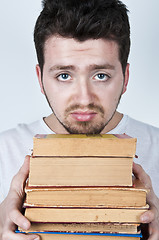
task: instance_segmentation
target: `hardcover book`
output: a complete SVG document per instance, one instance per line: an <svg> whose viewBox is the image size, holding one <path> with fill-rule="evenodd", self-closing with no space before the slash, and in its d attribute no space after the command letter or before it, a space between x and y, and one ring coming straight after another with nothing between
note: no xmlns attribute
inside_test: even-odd
<svg viewBox="0 0 159 240"><path fill-rule="evenodd" d="M34 157L30 159L29 186L132 186L132 170L133 158L126 158L117 157L119 158L111 157Z"/></svg>
<svg viewBox="0 0 159 240"><path fill-rule="evenodd" d="M78 240L115 240L139 240L142 236L142 234L124 234L112 233L114 234L108 233L79 233L55 232L36 232L34 233L39 235L41 240ZM18 232L20 231L15 231Z"/></svg>
<svg viewBox="0 0 159 240"><path fill-rule="evenodd" d="M26 196L26 200L24 204L26 206L44 207L42 206L50 207L81 207L86 208L90 207L94 208L105 207L120 208L142 207L146 206L146 194L148 191L140 181L139 179L133 178L133 186L131 187L82 187L84 188L78 187L31 187L27 185L25 188Z"/></svg>
<svg viewBox="0 0 159 240"><path fill-rule="evenodd" d="M31 226L27 232L80 232L85 233L83 232L92 233L119 233L136 234L140 233L140 231L139 224L132 224L126 223L122 224L118 223L32 223ZM20 232L21 231L25 231L24 230L19 227Z"/></svg>
<svg viewBox="0 0 159 240"><path fill-rule="evenodd" d="M117 222L124 223L128 222L131 223L140 223L140 217L148 208L148 206L142 208L127 209L123 208L119 209L113 208L106 208L108 209L102 208L91 208L87 209L83 208L54 208L40 207L42 208L34 207L27 207L25 211L25 215L28 220L32 222L36 222L65 223L88 223L92 222L97 223L99 222L108 223L112 222L117 223Z"/></svg>
<svg viewBox="0 0 159 240"><path fill-rule="evenodd" d="M134 157L136 149L136 138L133 138L125 134L101 134L93 135L87 134L89 135L81 134L57 134L43 135L37 134L33 139L33 156L90 156L103 156L126 157Z"/></svg>

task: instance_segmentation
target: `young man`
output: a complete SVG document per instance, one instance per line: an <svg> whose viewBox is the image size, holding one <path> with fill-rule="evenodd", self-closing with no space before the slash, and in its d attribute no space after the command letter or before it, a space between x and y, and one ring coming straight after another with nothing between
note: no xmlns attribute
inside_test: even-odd
<svg viewBox="0 0 159 240"><path fill-rule="evenodd" d="M1 134L0 141L1 148L0 157L0 175L1 201L3 200L0 206L0 232L2 240L35 239L38 237L34 235L15 234L14 231L17 225L25 229L29 229L30 223L20 212L23 203L25 181L28 175L29 167L29 157L27 156L21 169L13 179L9 190L10 183L17 170L22 164L25 155L29 153L32 146L32 139L35 134L40 133L104 133L125 133L138 139L137 148L137 155L140 157L135 161L143 166L134 164L134 174L143 181L145 185L151 189L147 199L150 209L141 218L141 222L149 224L149 232L151 240L159 239L159 200L155 193L159 196L159 190L158 185L159 177L158 173L159 167L159 152L158 148L159 138L159 129L153 127L134 120L127 116L120 113L116 110L122 95L126 90L129 77L129 65L127 61L129 53L130 43L130 35L129 24L126 7L119 0L43 0L44 7L37 21L34 33L34 37L38 60L38 64L36 68L39 81L42 93L45 95L53 113L42 120L29 125L21 125L14 129ZM145 171L149 174L152 180L153 188L150 179Z"/></svg>

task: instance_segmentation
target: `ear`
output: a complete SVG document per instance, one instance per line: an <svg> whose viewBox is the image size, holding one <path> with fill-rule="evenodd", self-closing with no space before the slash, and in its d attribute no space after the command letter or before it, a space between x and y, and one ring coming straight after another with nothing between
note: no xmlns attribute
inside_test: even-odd
<svg viewBox="0 0 159 240"><path fill-rule="evenodd" d="M42 94L44 94L45 95L42 81L41 70L39 65L37 63L36 68L36 72L38 79L40 87Z"/></svg>
<svg viewBox="0 0 159 240"><path fill-rule="evenodd" d="M126 92L129 78L129 70L130 64L128 63L125 70L125 76L123 89L122 95L123 94Z"/></svg>

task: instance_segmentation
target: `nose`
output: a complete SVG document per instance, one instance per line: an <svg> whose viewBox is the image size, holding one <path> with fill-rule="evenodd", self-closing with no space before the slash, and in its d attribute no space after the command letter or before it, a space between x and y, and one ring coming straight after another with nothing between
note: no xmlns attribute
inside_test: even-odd
<svg viewBox="0 0 159 240"><path fill-rule="evenodd" d="M85 80L81 81L79 81L76 86L76 93L75 97L77 102L81 105L86 106L91 103L93 103L95 95L93 92L93 89L89 81Z"/></svg>

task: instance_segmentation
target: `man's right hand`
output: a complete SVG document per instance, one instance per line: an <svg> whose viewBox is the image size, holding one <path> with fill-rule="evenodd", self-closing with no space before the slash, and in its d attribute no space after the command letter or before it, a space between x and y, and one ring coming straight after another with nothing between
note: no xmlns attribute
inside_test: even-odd
<svg viewBox="0 0 159 240"><path fill-rule="evenodd" d="M28 219L23 216L21 212L25 195L24 189L25 187L26 180L28 176L29 172L29 163L30 157L26 156L24 163L18 172L14 177L11 183L10 189L8 194L4 201L1 203L0 208L0 240L32 240L34 239L39 240L39 237L36 235L32 235L19 233L15 233L16 227L17 229L16 225L20 227L25 230L28 230L30 227L30 223Z"/></svg>

